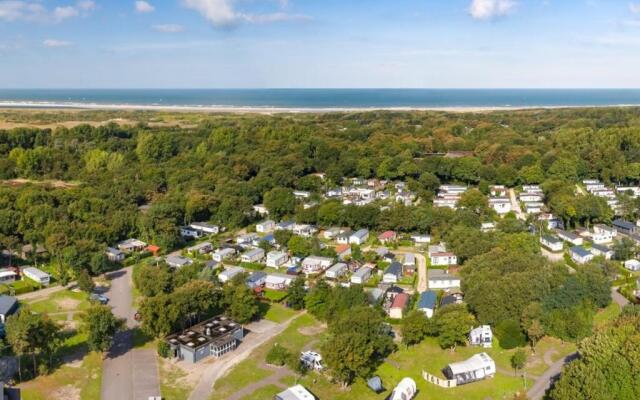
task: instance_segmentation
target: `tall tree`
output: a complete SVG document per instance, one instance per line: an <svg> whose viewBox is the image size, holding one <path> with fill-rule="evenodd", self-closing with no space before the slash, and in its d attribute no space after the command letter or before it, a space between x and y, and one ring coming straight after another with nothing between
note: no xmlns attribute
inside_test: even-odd
<svg viewBox="0 0 640 400"><path fill-rule="evenodd" d="M87 341L90 350L94 351L103 352L107 351L113 343L113 339L116 333L124 327L124 320L117 319L113 314L111 308L105 305L95 305L88 309L83 317L84 328L88 336Z"/></svg>

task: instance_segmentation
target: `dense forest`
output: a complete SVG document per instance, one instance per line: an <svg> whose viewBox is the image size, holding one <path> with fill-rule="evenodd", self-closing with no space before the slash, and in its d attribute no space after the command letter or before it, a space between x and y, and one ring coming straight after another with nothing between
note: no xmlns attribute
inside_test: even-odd
<svg viewBox="0 0 640 400"><path fill-rule="evenodd" d="M576 196L575 183L587 178L597 178L606 183L638 184L640 180L640 108L610 109L541 110L485 113L388 112L282 115L188 115L188 123L168 124L153 122L150 113L126 114L129 124L81 124L72 128L0 130L0 248L17 252L23 244L41 245L49 252L48 268L59 281L106 271L110 266L103 253L105 247L132 236L160 246L166 252L183 246L178 227L194 221L208 221L230 229L249 227L261 218L252 207L263 202L273 218L313 224L428 233L436 240L444 240L460 260L466 306L440 309L430 324L418 318L409 318L404 332L413 344L426 336L438 336L442 347L454 347L465 342L470 320L493 325L503 348L513 348L549 335L575 342L591 334L595 311L610 304L610 280L617 271L610 261L599 258L574 272L541 256L537 237L528 232L529 224L509 214L500 219L488 205L486 196L490 185L542 184L550 210L570 226L611 221L614 215L604 199L585 194ZM250 292L240 281L221 289L194 264L173 273L165 266L139 268L134 276L136 287L147 298L141 306L147 316L142 325L152 336L161 336L183 326L186 313L207 314L214 310L228 310L237 320L248 321L258 312ZM340 185L345 177L375 178L404 181L420 200L411 205L348 205L321 197L326 190ZM299 303L331 326L366 301L361 287L334 293L317 281L305 297L301 280ZM458 209L434 208L431 201L441 183L462 183L476 187L463 194ZM322 249L317 240L277 232L275 240L296 255L324 254L334 249ZM337 364L343 356L336 353L332 367L345 383L370 372L371 362L352 370ZM638 217L638 202L631 197L621 199L624 217ZM379 362L391 349L382 341L370 357ZM306 207L294 197L293 189L312 192ZM496 231L481 231L482 222L496 221ZM337 329L332 334L333 341L352 340ZM74 113L67 118L94 118L96 113ZM352 315L356 320L370 318L370 309ZM630 252L624 243L615 245L616 253ZM57 113L56 122L64 121L65 113ZM571 389L560 384L557 393ZM354 260L368 255L354 252Z"/></svg>
<svg viewBox="0 0 640 400"><path fill-rule="evenodd" d="M266 202L277 216L291 216L302 222L438 233L459 221L476 226L480 219L464 210L460 212L431 208L429 201L441 182L458 182L476 185L485 192L489 184L543 183L552 211L571 224L610 220L613 215L601 198L574 195L572 182L585 178L599 178L606 182L637 182L640 178L640 109L601 109L551 110L465 114L425 112L398 113L386 112L266 116L252 115L205 115L188 125L149 126L144 122L128 125L109 124L96 127L87 124L69 128L43 129L17 128L0 132L0 180L22 178L36 183L6 186L0 189L0 233L4 247L12 248L27 243L44 245L53 255L77 267L89 266L95 251L126 237L136 236L171 250L180 243L177 226L191 221L206 220L231 228L245 226L255 218L251 211L254 204ZM351 177L401 179L424 200L416 207L396 207L383 211L374 206L347 206L329 201L306 210L289 200L291 187L318 193ZM466 151L463 157L441 157L442 152ZM627 214L636 214L635 200L629 199ZM63 185L40 185L45 180L62 181ZM326 181L311 174L325 172ZM75 113L68 118L80 118L83 113ZM98 270L100 261L93 260Z"/></svg>

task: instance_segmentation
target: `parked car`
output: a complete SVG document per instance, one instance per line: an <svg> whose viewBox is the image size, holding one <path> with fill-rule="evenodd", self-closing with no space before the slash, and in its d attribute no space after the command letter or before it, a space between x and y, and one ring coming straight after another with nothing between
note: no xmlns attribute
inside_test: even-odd
<svg viewBox="0 0 640 400"><path fill-rule="evenodd" d="M109 300L106 296L105 296L101 294L93 293L89 296L89 300L92 301L98 302L101 304L107 304Z"/></svg>

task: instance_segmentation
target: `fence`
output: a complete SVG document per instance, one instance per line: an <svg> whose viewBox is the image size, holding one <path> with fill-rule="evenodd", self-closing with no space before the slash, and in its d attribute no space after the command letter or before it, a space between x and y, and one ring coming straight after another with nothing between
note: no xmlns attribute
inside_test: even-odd
<svg viewBox="0 0 640 400"><path fill-rule="evenodd" d="M423 371L422 374L423 377L426 381L441 387L446 388L452 388L457 386L457 384L456 380L449 380L441 379L433 375L432 375L425 371Z"/></svg>

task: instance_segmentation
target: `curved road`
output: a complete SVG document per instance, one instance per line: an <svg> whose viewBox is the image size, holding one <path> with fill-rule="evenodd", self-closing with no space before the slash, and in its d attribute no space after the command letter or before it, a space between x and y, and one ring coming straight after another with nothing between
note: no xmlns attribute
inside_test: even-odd
<svg viewBox="0 0 640 400"><path fill-rule="evenodd" d="M539 377L531 388L527 393L528 398L532 400L538 400L542 399L547 390L551 387L552 383L560 376L563 366L568 363L574 360L578 357L578 353L574 352L552 364L543 375ZM612 300L622 307L630 303L628 300L618 292L616 287L611 287Z"/></svg>

